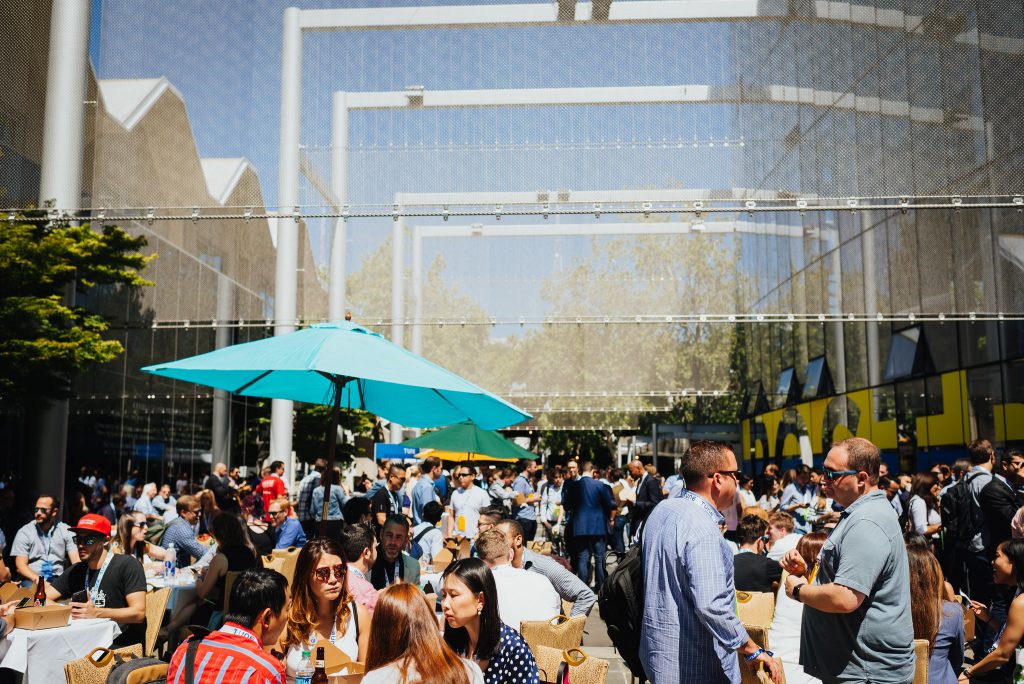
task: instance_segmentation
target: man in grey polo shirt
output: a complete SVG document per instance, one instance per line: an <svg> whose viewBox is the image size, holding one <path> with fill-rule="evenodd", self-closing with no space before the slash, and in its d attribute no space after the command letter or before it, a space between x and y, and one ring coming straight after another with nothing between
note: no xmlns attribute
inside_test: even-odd
<svg viewBox="0 0 1024 684"><path fill-rule="evenodd" d="M908 683L913 680L915 665L908 562L899 522L884 493L877 488L880 457L879 449L865 438L849 438L833 444L824 462L824 493L845 508L840 520L822 548L813 585L802 575L805 569L795 549L783 556L782 566L791 573L786 583L786 594L805 605L801 631L800 662L806 673L827 683L848 682Z"/></svg>

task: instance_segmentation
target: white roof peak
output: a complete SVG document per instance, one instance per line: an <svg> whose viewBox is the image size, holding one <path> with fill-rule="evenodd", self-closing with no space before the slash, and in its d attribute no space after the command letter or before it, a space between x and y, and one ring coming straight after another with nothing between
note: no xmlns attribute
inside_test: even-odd
<svg viewBox="0 0 1024 684"><path fill-rule="evenodd" d="M221 205L225 205L239 182L246 169L251 166L248 160L242 156L238 158L201 158L200 162L208 191L211 197Z"/></svg>
<svg viewBox="0 0 1024 684"><path fill-rule="evenodd" d="M97 82L104 109L125 128L130 131L145 115L153 105L165 92L170 91L179 99L183 99L179 91L164 77L141 79L102 79Z"/></svg>

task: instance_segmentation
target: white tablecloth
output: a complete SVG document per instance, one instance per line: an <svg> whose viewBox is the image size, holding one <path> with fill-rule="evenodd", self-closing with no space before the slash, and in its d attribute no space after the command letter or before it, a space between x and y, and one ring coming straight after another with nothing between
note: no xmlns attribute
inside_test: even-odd
<svg viewBox="0 0 1024 684"><path fill-rule="evenodd" d="M195 597L196 585L194 580L184 584L173 583L169 585L172 591L167 604L167 610L174 614L176 608L193 603ZM165 587L164 577L147 578L147 583L151 586L157 589Z"/></svg>
<svg viewBox="0 0 1024 684"><path fill-rule="evenodd" d="M64 668L65 663L87 656L95 647L108 647L122 631L116 623L108 619L75 619L66 627L38 630L14 629L0 644L0 667L14 670L24 674L23 683L55 684L65 681Z"/></svg>

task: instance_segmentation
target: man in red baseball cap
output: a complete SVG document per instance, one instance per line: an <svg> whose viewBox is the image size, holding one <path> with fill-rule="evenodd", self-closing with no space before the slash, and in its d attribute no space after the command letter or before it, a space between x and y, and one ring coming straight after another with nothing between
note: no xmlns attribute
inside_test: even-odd
<svg viewBox="0 0 1024 684"><path fill-rule="evenodd" d="M71 599L72 619L95 618L108 618L118 623L122 633L114 642L114 646L125 646L144 642L146 581L143 566L132 556L112 553L108 547L112 524L100 515L86 514L71 529L81 561L76 563L46 586L47 599L52 600Z"/></svg>

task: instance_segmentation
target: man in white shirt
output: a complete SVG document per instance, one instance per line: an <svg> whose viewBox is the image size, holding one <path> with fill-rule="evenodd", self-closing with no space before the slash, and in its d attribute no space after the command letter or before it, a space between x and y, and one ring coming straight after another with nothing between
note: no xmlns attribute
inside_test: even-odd
<svg viewBox="0 0 1024 684"><path fill-rule="evenodd" d="M521 623L525 621L546 621L561 614L561 599L549 580L542 575L512 566L513 551L505 534L501 530L493 529L480 534L476 541L476 553L491 569L497 590L499 612L502 622L517 631L521 631Z"/></svg>
<svg viewBox="0 0 1024 684"><path fill-rule="evenodd" d="M779 562L788 550L795 549L802 535L795 533L795 523L793 518L790 514L780 511L776 511L769 516L769 525L768 532L770 548L766 555L769 559Z"/></svg>
<svg viewBox="0 0 1024 684"><path fill-rule="evenodd" d="M162 521L162 514L158 513L153 504L153 500L157 493L157 487L155 483L148 483L142 488L142 492L134 505L133 510L144 514L149 522Z"/></svg>
<svg viewBox="0 0 1024 684"><path fill-rule="evenodd" d="M451 509L448 520L446 537L463 537L471 539L477 536L477 525L481 509L491 506L491 500L486 491L476 485L473 480L473 472L471 468L463 464L458 466L455 471L455 483L458 488L453 493L451 499Z"/></svg>

